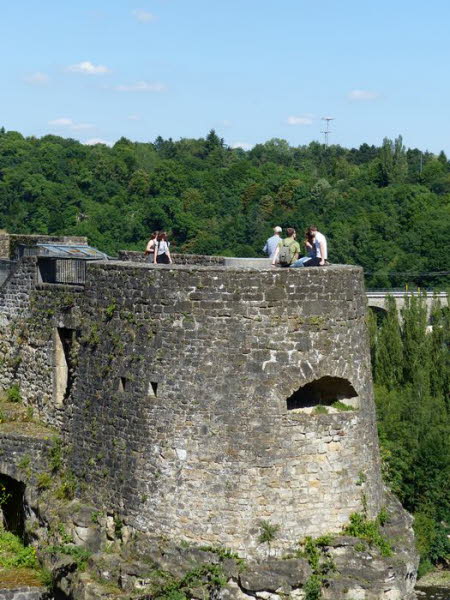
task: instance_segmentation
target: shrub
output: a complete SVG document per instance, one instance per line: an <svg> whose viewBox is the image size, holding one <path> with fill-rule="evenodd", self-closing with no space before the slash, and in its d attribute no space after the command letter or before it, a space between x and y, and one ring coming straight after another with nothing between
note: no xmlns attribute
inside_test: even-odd
<svg viewBox="0 0 450 600"><path fill-rule="evenodd" d="M116 303L113 302L105 308L105 314L107 319L110 320L113 316L117 309L117 307Z"/></svg>
<svg viewBox="0 0 450 600"><path fill-rule="evenodd" d="M50 474L46 473L40 473L37 478L37 485L38 489L43 490L48 489L51 487L52 481Z"/></svg>
<svg viewBox="0 0 450 600"><path fill-rule="evenodd" d="M304 588L305 596L305 600L319 600L321 597L321 593L322 581L320 576L316 575L311 575L306 582Z"/></svg>
<svg viewBox="0 0 450 600"><path fill-rule="evenodd" d="M9 532L4 531L0 531L0 566L8 568L16 568L20 567L37 568L38 564L36 556L36 552L34 548L30 546L24 546L19 537Z"/></svg>
<svg viewBox="0 0 450 600"><path fill-rule="evenodd" d="M52 472L56 472L60 469L62 462L62 440L58 437L54 437L49 451L49 461L50 467Z"/></svg>
<svg viewBox="0 0 450 600"><path fill-rule="evenodd" d="M124 523L123 522L118 516L114 516L113 523L114 521L114 532L116 537L121 540L122 538L122 532Z"/></svg>
<svg viewBox="0 0 450 600"><path fill-rule="evenodd" d="M18 384L14 384L7 390L6 395L7 400L10 402L18 403L22 401L20 390L20 388Z"/></svg>
<svg viewBox="0 0 450 600"><path fill-rule="evenodd" d="M61 485L57 489L55 493L55 498L62 500L72 500L75 496L76 488L77 484L75 476L71 473L66 473L61 482Z"/></svg>
<svg viewBox="0 0 450 600"><path fill-rule="evenodd" d="M220 565L212 564L201 564L187 572L182 577L178 579L174 577L168 572L159 570L153 573L160 581L159 585L153 587L151 597L158 600L185 600L189 597L191 597L190 590L195 589L202 588L206 591L210 592L211 588L221 588L227 583ZM204 598L212 595L209 593L203 593Z"/></svg>
<svg viewBox="0 0 450 600"><path fill-rule="evenodd" d="M350 523L343 528L343 532L347 535L359 538L364 541L365 541L371 546L377 547L382 555L387 557L392 555L392 549L390 544L382 535L380 531L380 522L378 518L374 520L369 520L365 515L358 513L352 513L350 516Z"/></svg>
<svg viewBox="0 0 450 600"><path fill-rule="evenodd" d="M271 547L271 543L276 537L276 535L279 529L279 525L273 525L268 521L264 520L260 520L259 525L261 530L258 539L259 544L267 543L268 547L268 553L270 556Z"/></svg>
<svg viewBox="0 0 450 600"><path fill-rule="evenodd" d="M67 555L72 557L76 563L79 570L82 571L86 568L88 559L89 559L92 553L85 549L78 546L71 545L65 544L50 546L45 550L51 554L62 554Z"/></svg>
<svg viewBox="0 0 450 600"><path fill-rule="evenodd" d="M26 454L19 460L18 464L18 468L25 471L29 469L31 461L31 457L27 454Z"/></svg>

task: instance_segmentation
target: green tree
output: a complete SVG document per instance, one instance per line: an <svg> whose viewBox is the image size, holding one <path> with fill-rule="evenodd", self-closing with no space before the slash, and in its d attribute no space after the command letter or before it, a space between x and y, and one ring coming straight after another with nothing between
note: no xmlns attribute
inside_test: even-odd
<svg viewBox="0 0 450 600"><path fill-rule="evenodd" d="M403 379L403 350L399 318L395 300L392 296L388 296L386 300L387 315L383 320L377 339L375 358L375 378L376 382L390 390L400 385Z"/></svg>
<svg viewBox="0 0 450 600"><path fill-rule="evenodd" d="M380 153L380 160L379 164L380 168L380 184L385 186L394 183L401 183L405 181L408 173L408 165L406 153L406 150L403 145L402 136L398 136L394 141L384 138Z"/></svg>

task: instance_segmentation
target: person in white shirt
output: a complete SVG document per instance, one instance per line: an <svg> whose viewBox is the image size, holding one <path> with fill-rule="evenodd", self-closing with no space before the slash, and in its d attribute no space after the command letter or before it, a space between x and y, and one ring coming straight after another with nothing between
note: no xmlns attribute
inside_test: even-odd
<svg viewBox="0 0 450 600"><path fill-rule="evenodd" d="M323 234L318 231L316 226L312 226L309 228L314 237L314 241L313 246L315 250L315 256L320 259L319 264L321 266L323 266L327 260L328 256L327 247L327 242L326 238Z"/></svg>
<svg viewBox="0 0 450 600"><path fill-rule="evenodd" d="M155 246L154 257L154 263L163 264L168 264L172 263L172 259L170 253L169 246L170 244L167 240L167 234L164 232L160 232L157 238L157 242Z"/></svg>

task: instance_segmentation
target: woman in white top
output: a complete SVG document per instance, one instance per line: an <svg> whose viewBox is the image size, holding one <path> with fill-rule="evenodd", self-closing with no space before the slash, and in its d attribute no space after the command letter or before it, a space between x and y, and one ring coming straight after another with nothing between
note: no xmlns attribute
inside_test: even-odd
<svg viewBox="0 0 450 600"><path fill-rule="evenodd" d="M168 264L172 263L169 247L170 244L167 240L167 234L164 232L160 232L157 238L154 255L154 263L163 264Z"/></svg>

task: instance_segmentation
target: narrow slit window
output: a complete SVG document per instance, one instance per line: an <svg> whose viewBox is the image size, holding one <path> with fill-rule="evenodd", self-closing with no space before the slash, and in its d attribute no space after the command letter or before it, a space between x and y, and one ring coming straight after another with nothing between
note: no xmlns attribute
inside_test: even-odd
<svg viewBox="0 0 450 600"><path fill-rule="evenodd" d="M56 328L54 335L54 397L56 405L62 405L64 401L70 394L74 382L75 374L75 363L73 355L76 347L75 345L77 334L77 330L66 328Z"/></svg>
<svg viewBox="0 0 450 600"><path fill-rule="evenodd" d="M156 382L151 382L149 383L148 392L148 396L153 397L157 397L158 385L158 383Z"/></svg>
<svg viewBox="0 0 450 600"><path fill-rule="evenodd" d="M120 377L119 380L118 387L118 391L121 392L125 392L127 389L129 381L128 379L124 377Z"/></svg>

